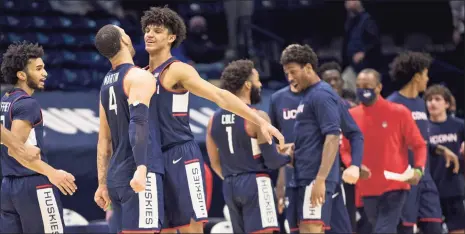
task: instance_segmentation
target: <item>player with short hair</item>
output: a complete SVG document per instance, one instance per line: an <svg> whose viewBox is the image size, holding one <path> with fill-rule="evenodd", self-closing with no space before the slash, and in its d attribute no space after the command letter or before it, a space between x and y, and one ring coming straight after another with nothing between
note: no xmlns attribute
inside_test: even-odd
<svg viewBox="0 0 465 234"><path fill-rule="evenodd" d="M95 44L97 50L111 62L112 68L106 75L101 86L99 111L100 123L97 157L98 174L99 186L95 194L94 200L101 208L106 210L111 202L115 221L110 231L120 233L148 233L159 232L164 218L163 211L163 185L162 180L164 171L163 159L161 154L156 104L156 81L150 73L135 66L132 58L136 54L130 38L121 27L113 25L105 25L96 33Z"/></svg>
<svg viewBox="0 0 465 234"><path fill-rule="evenodd" d="M62 170L58 170L49 165L47 156L41 153L40 157L30 161L26 160L22 157L11 157L9 147L1 145L1 162L3 178L1 192L1 222L2 232L7 233L64 233L63 210L58 190L51 185L55 185L65 195L72 195L77 189L74 176ZM31 95L37 90L43 90L47 74L42 58L45 53L40 45L26 42L20 42L10 45L4 54L1 66L1 71L5 81L15 86L1 97L0 117L2 124L23 143L34 145L41 149L44 145L43 133L44 125L40 105Z"/></svg>
<svg viewBox="0 0 465 234"><path fill-rule="evenodd" d="M449 233L464 233L465 225L465 210L464 203L465 192L464 163L464 159L459 157L460 165L459 171L454 171L450 168L443 167L447 162L440 156L440 152L431 152L430 165L432 178L435 182L439 192L441 206L447 227ZM449 89L441 85L433 85L426 90L424 95L429 115L429 144L434 144L443 146L450 150L456 155L460 155L460 151L461 145L464 141L464 135L465 129L463 120L452 116L448 113L453 101L453 96Z"/></svg>
<svg viewBox="0 0 465 234"><path fill-rule="evenodd" d="M280 155L277 151L275 144L269 145L256 124L251 123L231 112L220 108L215 113L209 122L206 140L207 150L213 170L223 179L223 194L230 213L232 226L235 233L249 233L279 231L279 227L273 189L269 171L277 169L291 162L291 157L287 155ZM224 70L221 76L223 88L234 94L249 106L259 103L261 99L260 93L261 85L258 72L254 67L253 62L249 60L238 60L230 63ZM269 119L268 115L260 110L256 111L265 119Z"/></svg>
<svg viewBox="0 0 465 234"><path fill-rule="evenodd" d="M281 57L281 63L291 85L299 92L303 92L303 98L297 109L296 123L294 127L295 141L295 160L294 164L298 187L298 209L301 233L316 232L321 232L325 229L330 229L331 214L333 202L332 198L337 188L340 184L339 161L339 145L341 130L353 143L354 147L352 151L353 157L353 164L344 172L344 180L354 183L358 180L360 173L361 156L363 151L363 137L360 131L349 114L341 99L327 83L321 81L315 70L318 66L318 59L314 51L307 45L292 44L283 50ZM346 211L343 218L347 221L348 230L351 230L350 223ZM345 209L343 202L340 209Z"/></svg>
<svg viewBox="0 0 465 234"><path fill-rule="evenodd" d="M22 158L28 162L31 162L37 159L40 159L40 150L38 147L28 144L24 144L15 136L7 129L3 126L3 123L0 123L1 129L1 138L0 136L1 143L8 147L10 155L15 158L18 157Z"/></svg>
<svg viewBox="0 0 465 234"><path fill-rule="evenodd" d="M393 61L391 65L391 77L400 85L401 89L390 95L387 99L390 101L402 104L410 110L415 121L425 141L428 139L428 118L424 101L419 97L419 93L425 91L429 80L428 73L432 60L431 56L427 54L418 52L412 52L408 51L398 55ZM421 179L418 186L412 186L405 204L403 214L401 218L402 223L399 226L398 232L403 233L413 233L413 226L418 223L420 230L424 233L438 233L442 232L442 215L438 191L436 186L431 176L429 168L429 161L428 159L425 168L416 168L422 175ZM453 159L455 168L458 170L458 159L449 153L451 151L447 151L442 155L449 160ZM412 161L411 150L409 153L409 161Z"/></svg>
<svg viewBox="0 0 465 234"><path fill-rule="evenodd" d="M157 105L161 130L161 142L165 165L164 190L165 188L166 232L176 228L181 232L199 233L203 232L203 224L208 218L205 201L203 159L202 155L189 126L189 92L212 101L222 108L232 112L258 125L266 140L271 144L273 135L277 137L282 147L284 143L283 137L280 132L245 104L237 97L226 90L220 89L201 78L193 67L172 57L170 50L181 43L186 38L186 28L183 20L177 13L166 7L153 7L143 13L141 23L144 34L145 48L149 55L149 64L148 68L158 80L158 100Z"/></svg>
<svg viewBox="0 0 465 234"><path fill-rule="evenodd" d="M331 86L342 99L349 108L356 106L356 100L355 93L352 91L347 89L343 89L344 84L344 80L342 78L342 69L337 62L331 61L333 62L327 62L321 65L318 70L320 75L321 79L331 85Z"/></svg>

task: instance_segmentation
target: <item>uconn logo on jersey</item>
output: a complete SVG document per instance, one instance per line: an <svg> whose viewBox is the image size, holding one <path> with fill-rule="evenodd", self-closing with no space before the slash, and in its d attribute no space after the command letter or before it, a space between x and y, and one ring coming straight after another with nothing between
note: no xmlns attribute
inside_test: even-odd
<svg viewBox="0 0 465 234"><path fill-rule="evenodd" d="M290 109L287 108L283 109L283 119L286 120L295 119L297 114L298 109Z"/></svg>
<svg viewBox="0 0 465 234"><path fill-rule="evenodd" d="M296 115L303 112L304 108L304 104L300 104L297 109L296 114Z"/></svg>
<svg viewBox="0 0 465 234"><path fill-rule="evenodd" d="M428 120L427 115L425 112L413 111L412 110L412 115L413 119L417 121L418 120Z"/></svg>
<svg viewBox="0 0 465 234"><path fill-rule="evenodd" d="M430 143L435 144L440 144L445 143L456 142L458 141L457 136L457 134L453 133L454 134L451 133L447 134L442 134L430 136Z"/></svg>

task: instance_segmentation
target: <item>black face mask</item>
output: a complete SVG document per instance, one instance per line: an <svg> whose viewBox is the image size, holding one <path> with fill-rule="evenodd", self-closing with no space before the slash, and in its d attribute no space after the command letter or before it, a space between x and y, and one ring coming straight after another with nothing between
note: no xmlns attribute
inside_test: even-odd
<svg viewBox="0 0 465 234"><path fill-rule="evenodd" d="M252 106L253 105L259 103L261 100L261 89L259 88L254 87L256 86L252 86L250 96Z"/></svg>
<svg viewBox="0 0 465 234"><path fill-rule="evenodd" d="M376 98L376 94L374 89L367 89L357 88L357 96L361 103L365 105L371 105Z"/></svg>

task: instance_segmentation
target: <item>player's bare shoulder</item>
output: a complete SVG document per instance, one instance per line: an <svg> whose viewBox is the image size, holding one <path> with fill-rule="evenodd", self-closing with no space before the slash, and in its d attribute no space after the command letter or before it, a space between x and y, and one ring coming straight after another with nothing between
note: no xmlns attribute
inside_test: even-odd
<svg viewBox="0 0 465 234"><path fill-rule="evenodd" d="M182 82L190 78L195 77L195 74L198 74L196 70L190 65L186 63L179 61L174 61L173 63L169 65L161 75L163 80L163 85L166 87L172 87L170 88L177 90L181 90L185 88L182 86Z"/></svg>
<svg viewBox="0 0 465 234"><path fill-rule="evenodd" d="M133 79L131 80L140 79L144 79L155 80L156 82L156 78L153 75L153 74L146 70L138 67L133 67L133 68L129 70L127 75L126 76L127 79Z"/></svg>

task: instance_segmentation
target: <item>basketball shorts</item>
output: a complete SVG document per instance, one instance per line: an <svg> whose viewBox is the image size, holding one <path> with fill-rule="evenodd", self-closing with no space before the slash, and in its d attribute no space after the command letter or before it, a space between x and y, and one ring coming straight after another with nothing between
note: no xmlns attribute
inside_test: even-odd
<svg viewBox="0 0 465 234"><path fill-rule="evenodd" d="M149 172L147 174L146 187L145 191L137 193L129 186L109 188L109 194L112 204L114 221L110 227L110 232L115 233L131 233L145 231L159 232L161 230L163 218L164 218L163 181L162 175L157 173Z"/></svg>
<svg viewBox="0 0 465 234"><path fill-rule="evenodd" d="M223 182L223 193L226 205L227 205L230 213L230 217L234 233L242 233L265 232L279 231L278 219L277 215L276 202L271 180L268 174L245 173L240 175L226 177Z"/></svg>
<svg viewBox="0 0 465 234"><path fill-rule="evenodd" d="M326 190L325 201L322 206L312 207L310 202L311 196L311 192L313 184L309 182L307 186L299 186L298 202L297 207L298 207L299 223L321 223L326 231L331 229L330 224L331 220L333 201L332 197L335 193L335 190L337 186L337 183L328 181L326 183Z"/></svg>
<svg viewBox="0 0 465 234"><path fill-rule="evenodd" d="M298 220L299 222L298 209L298 194L299 189L296 187L286 187L286 191L285 206L286 207L285 212L286 220L288 224L290 233L295 233L299 231Z"/></svg>
<svg viewBox="0 0 465 234"><path fill-rule="evenodd" d="M332 214L330 225L331 229L326 233L352 233L352 226L346 205L346 197L344 187L342 183L336 187L335 193L331 196L332 202L332 211L331 216Z"/></svg>
<svg viewBox="0 0 465 234"><path fill-rule="evenodd" d="M445 217L445 222L447 226L448 232L452 231L461 230L465 229L465 204L464 197L460 196L456 196L458 197L443 198L442 197L440 201L444 217Z"/></svg>
<svg viewBox="0 0 465 234"><path fill-rule="evenodd" d="M421 180L417 186L412 186L404 206L401 217L402 225L407 226L413 226L418 222L442 222L442 213L439 195L437 188L433 180Z"/></svg>
<svg viewBox="0 0 465 234"><path fill-rule="evenodd" d="M63 212L62 204L60 198L59 190L50 183L47 177L40 175L32 175L23 177L4 177L2 181L1 196L1 221L2 233L63 233L64 229Z"/></svg>
<svg viewBox="0 0 465 234"><path fill-rule="evenodd" d="M204 160L196 141L190 141L176 146L175 146L162 153L165 159L165 176L164 180L165 204L165 218L164 229L177 229L190 224L191 217L198 222L207 222L208 214L206 203Z"/></svg>

